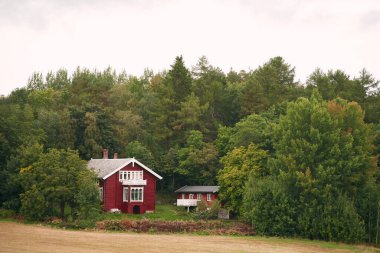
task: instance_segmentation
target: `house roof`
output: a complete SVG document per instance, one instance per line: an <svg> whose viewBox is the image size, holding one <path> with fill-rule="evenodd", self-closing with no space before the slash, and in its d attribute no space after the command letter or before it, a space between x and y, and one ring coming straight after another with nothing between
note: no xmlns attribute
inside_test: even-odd
<svg viewBox="0 0 380 253"><path fill-rule="evenodd" d="M162 179L162 177L146 166L134 158L126 158L122 159L91 159L88 163L88 167L96 172L98 176L98 178L105 179L112 175L131 163L136 163L137 164L152 174L159 179Z"/></svg>
<svg viewBox="0 0 380 253"><path fill-rule="evenodd" d="M198 193L196 192L203 193L214 193L218 192L218 190L219 186L184 186L175 191L177 193L194 193L192 192Z"/></svg>

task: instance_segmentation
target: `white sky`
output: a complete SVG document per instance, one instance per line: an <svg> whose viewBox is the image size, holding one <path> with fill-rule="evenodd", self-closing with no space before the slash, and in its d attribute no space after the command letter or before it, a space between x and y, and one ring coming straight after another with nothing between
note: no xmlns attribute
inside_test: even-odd
<svg viewBox="0 0 380 253"><path fill-rule="evenodd" d="M136 0L0 0L0 94L8 95L15 88L25 86L28 79L34 71L41 71L44 75L50 70L67 69L70 73L78 66L101 70L109 66L119 71L125 69L127 73L140 76L145 68L152 68L155 72L170 68L176 56L182 54L187 68L195 65L199 57L205 55L211 64L221 68L226 72L232 67L236 71L254 69L274 56L282 56L286 62L296 67L296 78L303 82L318 67L325 71L329 69L341 69L354 77L363 67L380 80L380 0L372 0L235 0L164 0L160 1Z"/></svg>

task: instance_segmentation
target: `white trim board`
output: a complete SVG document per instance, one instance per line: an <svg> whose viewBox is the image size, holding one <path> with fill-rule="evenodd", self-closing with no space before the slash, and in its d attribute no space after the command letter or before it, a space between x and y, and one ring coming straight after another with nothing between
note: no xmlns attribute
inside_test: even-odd
<svg viewBox="0 0 380 253"><path fill-rule="evenodd" d="M117 172L131 163L136 163L143 168L156 177L161 180L162 178L162 177L146 166L134 158L132 158L127 161L127 162L123 164L119 167L107 175L102 178L104 180L111 176L112 175Z"/></svg>

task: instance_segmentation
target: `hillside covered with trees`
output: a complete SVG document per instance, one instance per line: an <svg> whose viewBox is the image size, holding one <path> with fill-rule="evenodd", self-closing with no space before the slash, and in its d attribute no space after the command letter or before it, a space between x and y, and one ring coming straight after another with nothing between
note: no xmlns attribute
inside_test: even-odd
<svg viewBox="0 0 380 253"><path fill-rule="evenodd" d="M61 171L54 161L66 162L69 169L73 166L84 168L81 160L100 158L103 148L108 148L111 154L117 152L120 157L135 157L164 177L158 184L158 191L170 193L182 185L219 185L221 201L240 218L252 224L259 233L271 235L301 236L308 238L341 241L379 243L380 195L380 176L377 156L380 152L380 98L379 81L364 69L352 78L341 70L331 70L326 73L318 69L311 73L306 83L300 83L295 80L295 69L281 57L275 57L253 71L230 71L226 73L209 63L206 57L201 57L196 65L190 68L186 66L182 57L177 57L167 71L155 73L147 69L141 77L116 72L110 68L101 71L78 68L72 75L63 69L46 74L34 73L24 88L16 89L8 96L0 100L0 206L24 212L31 209L30 198L45 211L50 205L71 206L78 216L85 215L93 209L85 205L87 199L93 201L95 190L82 185L94 176L83 171ZM50 187L51 179L47 175L56 175L73 185L61 185L61 192L50 191L39 193L39 187ZM68 193L65 187L77 190L73 196ZM41 212L30 214L40 219ZM63 158L71 156L73 164ZM78 182L69 181L74 177L79 177Z"/></svg>

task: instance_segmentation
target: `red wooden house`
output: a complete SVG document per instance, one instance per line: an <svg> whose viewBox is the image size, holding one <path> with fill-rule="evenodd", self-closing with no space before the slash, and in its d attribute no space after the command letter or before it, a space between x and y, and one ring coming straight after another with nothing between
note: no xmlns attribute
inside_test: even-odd
<svg viewBox="0 0 380 253"><path fill-rule="evenodd" d="M202 199L205 200L208 205L217 198L218 194L218 186L184 186L174 192L178 193L177 194L177 206L184 206L189 208L189 207L193 206L197 206L198 202L202 200Z"/></svg>
<svg viewBox="0 0 380 253"><path fill-rule="evenodd" d="M137 213L154 212L155 210L156 179L162 179L162 177L146 166L134 158L117 159L117 154L114 155L114 159L108 159L108 150L103 150L103 159L91 159L88 163L88 167L92 169L97 173L99 181L99 188L104 210L109 211L120 211L124 213Z"/></svg>

